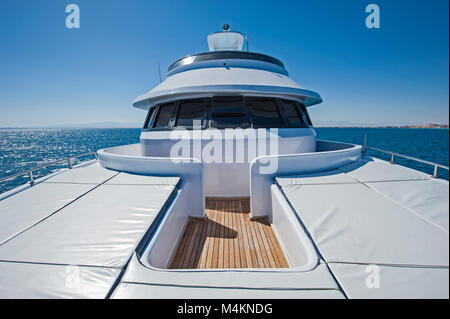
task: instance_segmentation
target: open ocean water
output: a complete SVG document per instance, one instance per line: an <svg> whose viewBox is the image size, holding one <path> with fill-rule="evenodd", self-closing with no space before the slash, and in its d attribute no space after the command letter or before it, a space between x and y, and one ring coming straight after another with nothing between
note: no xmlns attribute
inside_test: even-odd
<svg viewBox="0 0 450 319"><path fill-rule="evenodd" d="M140 129L0 129L0 178L8 176L59 159L103 148L139 142ZM315 128L319 139L364 144L364 134L368 135L368 145L379 148L439 163L448 166L449 162L449 129L358 128ZM397 158L395 162L431 174L433 173L433 168L424 164L408 160ZM0 183L0 193L4 192L27 182L28 176L20 176L11 181ZM59 169L68 167L66 162L38 170L34 173L35 179L47 175ZM389 160L391 156L369 150L368 154L384 159ZM439 168L439 177L449 181L448 171ZM90 156L80 160L87 160L94 157Z"/></svg>

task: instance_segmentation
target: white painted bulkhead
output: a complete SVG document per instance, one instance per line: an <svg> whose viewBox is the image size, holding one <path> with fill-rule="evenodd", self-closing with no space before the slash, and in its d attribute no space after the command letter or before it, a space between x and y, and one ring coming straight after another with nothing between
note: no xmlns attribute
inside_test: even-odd
<svg viewBox="0 0 450 319"><path fill-rule="evenodd" d="M312 153L316 151L316 134L313 128L289 128L285 129L265 129L261 130L253 129L243 129L225 130L211 129L192 131L185 130L161 131L143 131L140 138L142 154L147 157L161 157L170 158L175 162L180 158L194 158L203 164L204 184L205 196L214 197L235 197L250 196L250 164L257 156L284 154Z"/></svg>

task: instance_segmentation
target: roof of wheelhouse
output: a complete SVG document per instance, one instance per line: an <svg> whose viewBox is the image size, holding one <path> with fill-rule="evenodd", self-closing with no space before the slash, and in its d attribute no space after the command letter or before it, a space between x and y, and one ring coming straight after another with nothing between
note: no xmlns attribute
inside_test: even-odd
<svg viewBox="0 0 450 319"><path fill-rule="evenodd" d="M138 108L147 109L155 105L185 98L196 98L231 94L236 95L267 96L285 98L297 100L307 106L315 105L323 101L318 93L303 88L297 83L291 79L284 65L280 60L264 54L242 51L244 37L241 33L229 31L229 26L224 25L223 31L208 34L208 46L211 51L187 56L172 63L169 67L164 81L147 93L136 98L132 105Z"/></svg>

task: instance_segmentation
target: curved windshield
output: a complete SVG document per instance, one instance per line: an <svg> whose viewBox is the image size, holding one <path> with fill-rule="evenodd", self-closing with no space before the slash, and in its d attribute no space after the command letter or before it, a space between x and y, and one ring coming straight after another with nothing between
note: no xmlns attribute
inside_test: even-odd
<svg viewBox="0 0 450 319"><path fill-rule="evenodd" d="M220 129L231 128L306 128L312 126L312 124L305 106L295 101L275 98L247 97L239 96L214 96L213 98L189 99L163 104L151 108L145 122L144 129L161 130L170 130L180 128L188 129L201 128L216 128Z"/></svg>

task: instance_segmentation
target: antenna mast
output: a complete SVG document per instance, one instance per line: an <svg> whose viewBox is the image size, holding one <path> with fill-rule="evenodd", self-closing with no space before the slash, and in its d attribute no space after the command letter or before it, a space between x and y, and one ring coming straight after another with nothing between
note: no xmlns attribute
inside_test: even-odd
<svg viewBox="0 0 450 319"><path fill-rule="evenodd" d="M160 84L162 82L161 73L160 67L160 63L158 61L157 65L158 63L158 68L159 76Z"/></svg>

